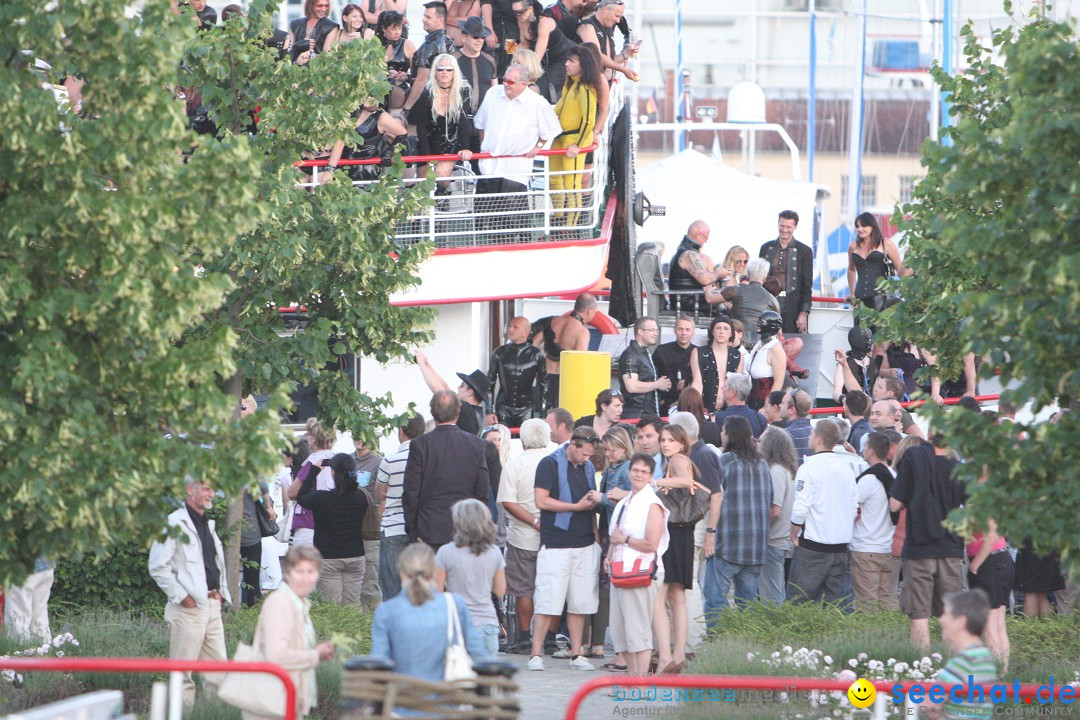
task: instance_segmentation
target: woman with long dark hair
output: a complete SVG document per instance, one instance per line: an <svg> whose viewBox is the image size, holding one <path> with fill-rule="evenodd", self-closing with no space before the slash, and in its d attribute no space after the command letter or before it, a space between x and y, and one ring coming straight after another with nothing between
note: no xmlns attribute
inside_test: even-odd
<svg viewBox="0 0 1080 720"><path fill-rule="evenodd" d="M318 585L319 592L327 600L342 604L360 604L365 565L363 540L360 532L368 507L366 495L359 488L355 459L350 454L338 453L329 462L334 484L331 490L317 490L315 473L309 473L300 489L297 502L314 513L314 544L323 557Z"/></svg>
<svg viewBox="0 0 1080 720"><path fill-rule="evenodd" d="M654 607L653 624L658 656L657 674L680 673L686 662L685 651L689 628L689 620L685 595L693 586L694 526L673 525L668 523L670 543L662 558L665 571L664 581ZM689 456L691 444L683 428L668 424L660 433L660 445L665 475L654 483L660 490L667 491L688 487L699 478L699 472ZM669 630L667 608L670 604L673 632Z"/></svg>
<svg viewBox="0 0 1080 720"><path fill-rule="evenodd" d="M375 35L385 49L385 58L387 66L387 79L391 87L383 105L391 114L401 121L405 121L404 103L411 89L410 76L411 65L416 48L414 43L405 36L405 18L403 14L392 10L387 10L379 14Z"/></svg>
<svg viewBox="0 0 1080 720"><path fill-rule="evenodd" d="M704 609L707 622L711 625L727 603L728 590L733 584L736 603L740 606L757 599L760 573L765 562L773 493L769 467L758 451L749 421L740 415L725 418L722 430L724 451L719 460L721 476L720 485L723 490L722 503L711 505L703 550L707 563L703 591Z"/></svg>
<svg viewBox="0 0 1080 720"><path fill-rule="evenodd" d="M847 276L851 297L858 302L879 310L884 309L885 294L877 290L877 283L880 278L888 278L894 274L900 276L911 275L914 271L904 267L898 248L891 240L884 238L876 219L871 213L865 212L857 216L854 223L856 239L849 244L848 253L849 264Z"/></svg>
<svg viewBox="0 0 1080 720"><path fill-rule="evenodd" d="M581 148L592 145L598 110L598 97L601 85L606 82L593 55L579 46L569 49L564 65L566 73L560 97L555 108L563 132L553 141L552 148L565 150L565 155L557 155L549 157L550 183L554 208L579 208L583 206L582 183L582 173L586 157L580 153ZM580 217L578 212L555 216L567 226L576 226Z"/></svg>
<svg viewBox="0 0 1080 720"><path fill-rule="evenodd" d="M342 28L339 36L338 43L344 43L359 39L364 39L371 36L371 31L365 20L365 17L361 7L357 4L351 3L344 7L341 14Z"/></svg>

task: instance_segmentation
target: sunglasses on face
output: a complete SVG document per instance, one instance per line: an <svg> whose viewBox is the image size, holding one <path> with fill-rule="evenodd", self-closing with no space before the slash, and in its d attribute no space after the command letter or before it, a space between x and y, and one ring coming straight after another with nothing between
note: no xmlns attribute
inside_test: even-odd
<svg viewBox="0 0 1080 720"><path fill-rule="evenodd" d="M439 67L435 69L438 72L453 72L455 68L449 67Z"/></svg>

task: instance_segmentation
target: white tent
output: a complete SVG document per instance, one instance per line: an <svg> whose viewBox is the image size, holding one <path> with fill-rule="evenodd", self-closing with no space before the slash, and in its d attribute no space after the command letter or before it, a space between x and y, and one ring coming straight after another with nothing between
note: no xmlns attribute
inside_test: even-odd
<svg viewBox="0 0 1080 720"><path fill-rule="evenodd" d="M697 151L688 149L640 169L637 174L637 189L647 196L651 204L667 207L667 216L650 218L637 232L638 242L661 242L664 247L663 260L669 260L691 222L701 218L710 225L711 237L704 251L718 264L732 245L742 245L754 259L763 243L776 237L778 212L788 208L799 213L800 221L795 238L813 247L813 220L819 186L815 183L761 178L735 170Z"/></svg>

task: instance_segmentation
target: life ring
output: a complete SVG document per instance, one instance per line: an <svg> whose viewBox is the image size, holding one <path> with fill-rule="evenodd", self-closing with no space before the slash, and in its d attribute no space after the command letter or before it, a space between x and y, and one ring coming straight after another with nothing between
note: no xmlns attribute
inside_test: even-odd
<svg viewBox="0 0 1080 720"><path fill-rule="evenodd" d="M613 335L618 334L618 329L611 317L601 311L597 311L589 324L598 330L601 334L608 335ZM570 313L568 312L563 314L567 317Z"/></svg>

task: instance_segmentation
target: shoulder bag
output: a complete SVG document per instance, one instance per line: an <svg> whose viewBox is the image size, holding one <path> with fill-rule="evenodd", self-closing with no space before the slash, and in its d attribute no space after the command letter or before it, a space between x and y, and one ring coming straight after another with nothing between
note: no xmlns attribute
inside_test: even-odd
<svg viewBox="0 0 1080 720"><path fill-rule="evenodd" d="M255 514L261 538L276 536L279 532L279 528L278 523L270 519L269 514L264 504L261 500L255 501Z"/></svg>
<svg viewBox="0 0 1080 720"><path fill-rule="evenodd" d="M664 489L661 500L670 512L668 525L674 527L692 527L705 516L709 509L711 490L694 480L689 488Z"/></svg>
<svg viewBox="0 0 1080 720"><path fill-rule="evenodd" d="M651 553L638 553L636 559L628 565L624 559L611 563L609 575L613 586L624 589L647 587L652 583L657 569L656 552ZM615 526L618 527L626 507L624 503L615 522Z"/></svg>
<svg viewBox="0 0 1080 720"><path fill-rule="evenodd" d="M228 672L218 687L218 697L223 701L243 711L269 718L284 718L286 700L284 685L278 677L266 673ZM264 662L265 658L256 648L240 642L235 650L234 661L241 662Z"/></svg>
<svg viewBox="0 0 1080 720"><path fill-rule="evenodd" d="M443 593L447 607L447 648L445 653L444 670L444 681L460 686L469 687L474 686L477 674L473 669L473 661L467 651L455 600L451 593Z"/></svg>

